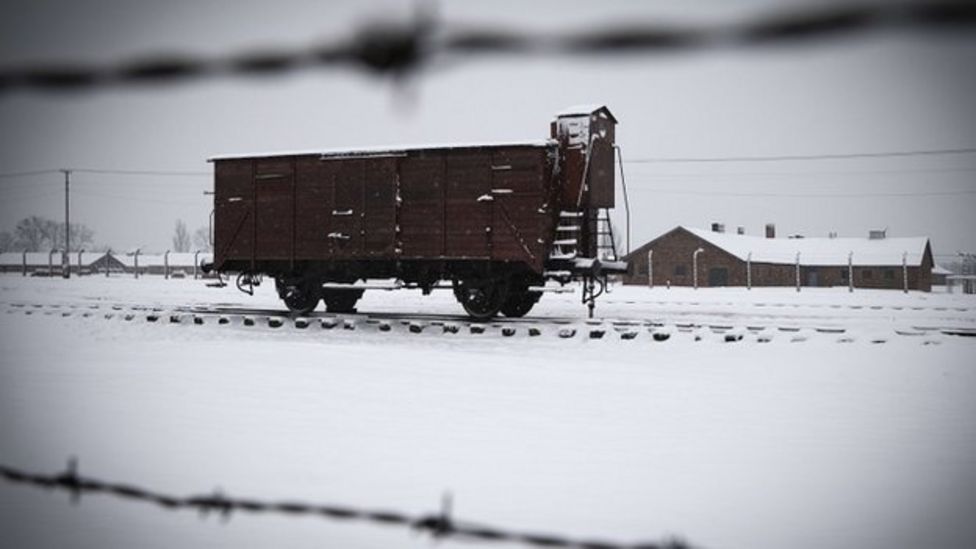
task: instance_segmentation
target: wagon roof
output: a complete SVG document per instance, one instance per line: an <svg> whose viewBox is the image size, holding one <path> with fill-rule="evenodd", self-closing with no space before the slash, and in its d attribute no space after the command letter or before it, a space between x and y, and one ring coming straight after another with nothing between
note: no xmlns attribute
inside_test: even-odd
<svg viewBox="0 0 976 549"><path fill-rule="evenodd" d="M417 145L395 145L354 149L327 149L292 151L264 152L241 154L230 154L211 156L208 161L255 158L302 156L337 157L377 156L402 154L413 151L456 149L510 148L517 147L545 148L557 145L556 141L548 139L544 140L513 142L474 143L421 144Z"/></svg>

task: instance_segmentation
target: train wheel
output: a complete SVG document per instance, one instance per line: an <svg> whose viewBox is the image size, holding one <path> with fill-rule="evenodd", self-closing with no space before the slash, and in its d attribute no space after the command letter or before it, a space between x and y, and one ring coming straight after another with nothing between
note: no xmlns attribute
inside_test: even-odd
<svg viewBox="0 0 976 549"><path fill-rule="evenodd" d="M505 301L500 310L506 316L512 318L517 318L522 317L527 314L540 299L542 294L539 292L531 292L526 288L516 290L512 290Z"/></svg>
<svg viewBox="0 0 976 549"><path fill-rule="evenodd" d="M288 309L293 313L304 315L309 313L314 310L317 306L321 296L319 291L314 284L307 281L290 281L286 282L276 278L276 285L279 295Z"/></svg>
<svg viewBox="0 0 976 549"><path fill-rule="evenodd" d="M508 296L508 284L506 280L498 279L469 279L467 280L455 280L453 284L455 296L469 316L476 320L488 320L496 316L505 303Z"/></svg>
<svg viewBox="0 0 976 549"><path fill-rule="evenodd" d="M364 293L363 290L327 289L322 291L324 301L328 312L342 313L355 312L355 305Z"/></svg>

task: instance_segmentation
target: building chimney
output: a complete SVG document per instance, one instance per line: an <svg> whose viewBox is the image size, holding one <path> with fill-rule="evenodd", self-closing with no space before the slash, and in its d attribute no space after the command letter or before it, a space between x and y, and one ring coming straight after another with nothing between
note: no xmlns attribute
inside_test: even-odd
<svg viewBox="0 0 976 549"><path fill-rule="evenodd" d="M771 223L769 223L765 225L765 237L770 239L775 238L775 224Z"/></svg>
<svg viewBox="0 0 976 549"><path fill-rule="evenodd" d="M711 223L711 228L712 232L719 233L724 233L725 229L724 224L715 222Z"/></svg>
<svg viewBox="0 0 976 549"><path fill-rule="evenodd" d="M737 229L737 234L740 235L744 235L745 233L745 228L742 226L738 226Z"/></svg>

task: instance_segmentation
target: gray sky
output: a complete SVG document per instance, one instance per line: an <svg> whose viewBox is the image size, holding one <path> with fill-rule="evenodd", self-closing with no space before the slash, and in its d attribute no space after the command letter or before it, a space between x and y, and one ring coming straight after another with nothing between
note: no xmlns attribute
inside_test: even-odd
<svg viewBox="0 0 976 549"><path fill-rule="evenodd" d="M631 55L622 58L492 57L446 62L400 86L357 69L321 68L272 79L221 78L155 87L116 88L65 94L17 91L0 96L0 173L64 167L142 170L210 171L206 157L224 153L428 143L541 139L547 136L551 114L574 103L606 103L619 119L617 138L626 159L792 155L874 152L976 147L976 36L917 33L884 33L779 49L712 49L685 54ZM869 228L889 227L889 236L930 236L936 254L976 249L976 154L901 158L751 163L628 163L625 167L632 205L632 248L680 224L703 227L716 220L758 235L766 222L776 222L779 234L865 236ZM374 17L406 17L413 11L411 2L145 2L90 0L73 2L5 2L0 8L0 64L19 64L63 59L102 63L159 52L218 55L265 46L297 47L348 35L360 23ZM73 180L72 219L94 228L97 241L118 249L166 250L177 218L194 228L207 225L211 204L202 192L212 186L208 176L158 177L76 174ZM805 2L745 1L735 2L566 2L440 2L439 15L446 24L488 22L530 30L585 29L597 22L644 21L722 23ZM59 174L0 180L0 230L12 230L17 220L33 213L57 219L63 217L63 184ZM623 203L618 199L619 226L623 228Z"/></svg>

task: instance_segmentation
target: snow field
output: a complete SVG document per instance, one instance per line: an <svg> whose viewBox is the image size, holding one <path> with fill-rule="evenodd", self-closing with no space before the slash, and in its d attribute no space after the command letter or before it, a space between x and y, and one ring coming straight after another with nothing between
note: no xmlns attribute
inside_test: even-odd
<svg viewBox="0 0 976 549"><path fill-rule="evenodd" d="M972 547L976 533L970 517L976 506L976 340L931 330L899 336L913 327L972 327L975 307L961 296L769 292L744 296L735 290L663 293L619 287L596 310L606 318L588 324L575 296L547 296L510 338L501 334L506 322L472 335L449 294L367 293L357 314L335 319L320 312L298 329L266 291L253 298L187 281L88 279L66 281L0 278L0 462L41 471L61 471L68 456L79 456L81 473L182 494L211 493L217 486L229 495L345 504L420 514L436 510L443 491L454 494L456 517L508 528L617 541L657 541L676 534L701 547ZM179 546L428 547L429 540L396 528L310 519L233 515L227 522L94 496L72 507L67 497L0 483L0 522L13 546ZM193 324L193 312L180 312L181 323L169 323L169 314L185 306L252 310L248 313L198 314L205 324ZM620 338L614 321L638 323L635 339ZM443 333L433 321L460 327L457 333ZM470 543L447 540L438 545L470 547ZM578 332L568 340L557 335L569 328ZM281 317L278 329L260 321Z"/></svg>

